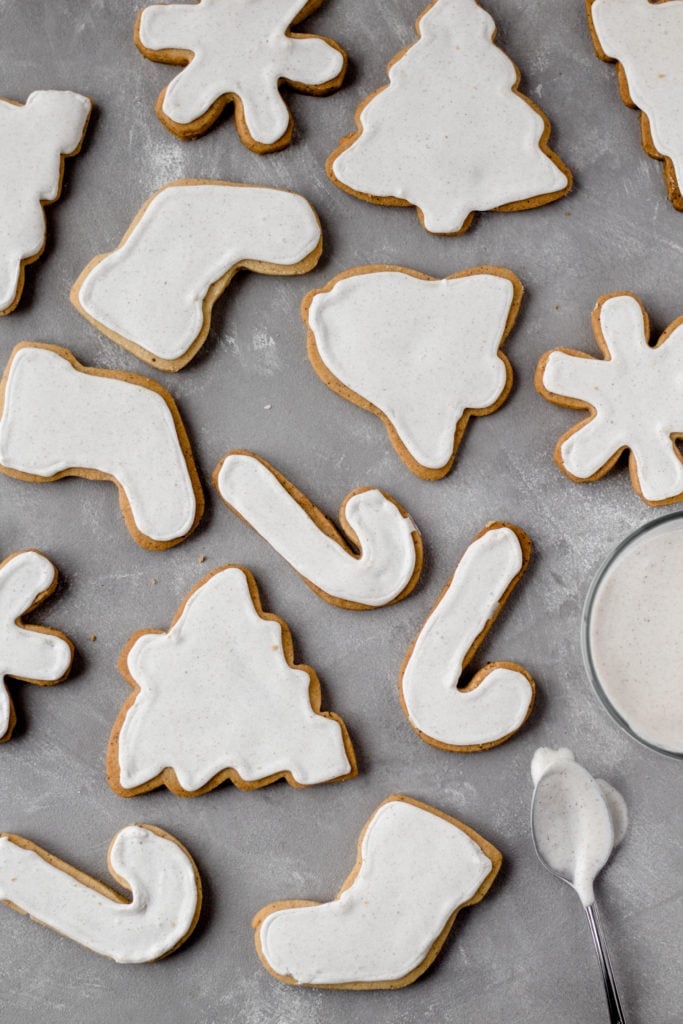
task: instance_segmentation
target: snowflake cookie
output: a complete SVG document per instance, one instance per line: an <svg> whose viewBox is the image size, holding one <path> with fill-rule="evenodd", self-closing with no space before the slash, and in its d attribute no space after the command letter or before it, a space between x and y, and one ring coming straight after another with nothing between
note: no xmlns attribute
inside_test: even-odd
<svg viewBox="0 0 683 1024"><path fill-rule="evenodd" d="M16 308L23 290L25 266L38 259L44 250L46 228L43 207L57 200L61 193L64 159L77 154L81 147L91 110L90 98L69 91L45 90L32 93L23 105L0 98L0 315L8 314Z"/></svg>
<svg viewBox="0 0 683 1024"><path fill-rule="evenodd" d="M10 739L16 722L14 707L3 681L7 677L46 686L62 682L69 675L74 653L73 643L61 633L48 627L25 624L22 619L55 592L58 581L58 571L49 559L38 550L26 550L11 555L0 564L0 743Z"/></svg>
<svg viewBox="0 0 683 1024"><path fill-rule="evenodd" d="M426 479L440 479L450 470L470 418L492 413L505 402L512 384L512 368L500 349L516 319L523 292L522 284L508 269L478 266L439 280L409 269L383 265L353 268L337 276L322 289L312 292L303 300L302 315L308 327L308 354L315 370L326 385L352 403L377 414L384 423L395 450L413 472Z"/></svg>
<svg viewBox="0 0 683 1024"><path fill-rule="evenodd" d="M565 195L572 186L571 174L547 144L551 126L543 113L518 88L520 73L514 64L494 42L496 24L474 0L434 0L417 20L418 40L394 57L388 68L389 83L366 98L356 113L357 130L344 138L328 159L327 172L335 184L356 197L379 205L416 206L423 228L436 234L460 234L468 229L476 211L526 209L549 203Z"/></svg>
<svg viewBox="0 0 683 1024"><path fill-rule="evenodd" d="M604 358L598 359L580 351L557 349L545 354L539 363L536 375L536 389L549 401L575 409L588 409L591 414L561 437L556 447L555 459L562 471L574 482L599 480L614 466L622 453L629 449L629 467L633 487L648 505L670 504L683 498L683 461L677 443L683 432L683 317L671 324L654 346L649 343L649 323L646 311L637 297L628 293L606 295L599 300L592 317L595 336Z"/></svg>
<svg viewBox="0 0 683 1024"><path fill-rule="evenodd" d="M243 144L257 153L273 152L290 144L293 127L292 117L278 89L282 82L309 94L324 94L339 87L346 71L346 54L336 42L316 35L290 32L290 25L299 23L319 7L323 0L200 0L196 3L156 4L139 12L133 37L143 56L158 62L188 66L160 93L155 110L164 125L181 138L196 138L212 126L228 103L234 104L237 131Z"/></svg>
<svg viewBox="0 0 683 1024"><path fill-rule="evenodd" d="M291 634L283 620L263 611L254 577L242 566L224 566L207 575L186 597L167 632L141 631L132 637L122 655L118 667L135 692L125 704L112 731L107 762L109 783L120 796L132 796L164 785L179 796L200 796L229 779L240 789L256 789L284 777L293 786L300 787L352 777L357 771L353 749L343 722L334 714L320 711L321 697L319 679L311 667L294 664Z"/></svg>
<svg viewBox="0 0 683 1024"><path fill-rule="evenodd" d="M601 60L617 63L620 95L626 105L640 110L643 148L649 156L663 161L665 181L671 202L678 210L683 210L683 119L681 115L683 104L683 2L676 0L588 0L588 19L596 51Z"/></svg>

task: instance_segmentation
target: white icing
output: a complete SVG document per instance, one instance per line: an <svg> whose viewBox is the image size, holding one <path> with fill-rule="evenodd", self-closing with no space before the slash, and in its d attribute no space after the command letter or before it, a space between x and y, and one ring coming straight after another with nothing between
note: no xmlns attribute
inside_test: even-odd
<svg viewBox="0 0 683 1024"><path fill-rule="evenodd" d="M310 675L304 669L292 669L286 660L280 622L261 618L254 607L245 573L239 567L229 567L209 577L188 599L178 620L167 633L142 635L128 652L127 669L140 690L125 716L118 743L121 786L133 789L155 778L165 767L173 768L181 788L193 793L226 768L234 768L246 783L287 772L303 786L340 778L351 771L339 722L314 712L309 699Z"/></svg>
<svg viewBox="0 0 683 1024"><path fill-rule="evenodd" d="M625 834L628 819L626 806L621 795L603 780L596 780L583 768L575 762L573 753L564 747L557 751L541 748L533 755L531 771L534 787L532 815L535 840L539 853L546 864L575 888L585 907L594 904L594 881Z"/></svg>
<svg viewBox="0 0 683 1024"><path fill-rule="evenodd" d="M545 125L542 116L513 90L517 79L516 67L492 41L495 28L492 18L472 0L437 0L419 19L420 37L389 70L389 86L373 96L360 115L361 135L332 162L332 172L342 185L367 196L394 197L418 207L427 231L453 234L463 229L472 213L566 191L571 181L539 146Z"/></svg>
<svg viewBox="0 0 683 1024"><path fill-rule="evenodd" d="M49 348L36 345L16 348L4 377L4 404L0 421L0 465L23 474L45 478L78 470L92 470L115 479L123 490L140 541L167 542L183 537L192 528L198 506L170 407L158 391L115 377L106 377L76 369L64 356Z"/></svg>
<svg viewBox="0 0 683 1024"><path fill-rule="evenodd" d="M420 631L402 673L401 689L409 721L420 732L444 745L465 747L497 742L517 730L525 720L534 698L533 688L525 674L508 667L499 667L477 673L481 680L475 688L464 691L457 688L464 664L475 640L490 627L490 620L497 614L502 597L523 566L523 554L518 535L506 526L488 530L470 544L458 565L445 593L439 600Z"/></svg>
<svg viewBox="0 0 683 1024"><path fill-rule="evenodd" d="M263 958L274 973L302 984L337 985L358 982L374 983L399 979L418 968L458 907L472 899L493 868L490 860L464 830L427 809L396 799L383 803L369 821L362 843L360 869L351 886L333 901L312 906L276 909L261 922L257 936Z"/></svg>
<svg viewBox="0 0 683 1024"><path fill-rule="evenodd" d="M199 335L205 323L204 301L211 286L237 266L254 261L273 266L275 272L285 273L311 255L321 243L321 228L314 210L302 196L284 190L222 183L180 182L164 186L149 202L121 245L94 265L81 280L76 299L84 312L106 331L113 332L153 356L168 360L182 359Z"/></svg>
<svg viewBox="0 0 683 1024"><path fill-rule="evenodd" d="M683 659L683 637L680 626L683 619L683 521L665 519L626 546L603 575L592 599L588 629L591 659L600 687L611 704L632 731L643 740L669 752L683 754L683 684L681 678Z"/></svg>
<svg viewBox="0 0 683 1024"><path fill-rule="evenodd" d="M45 220L42 205L58 199L61 182L62 157L72 154L79 148L91 108L91 102L87 97L68 91L39 91L31 94L23 106L0 99L0 251L0 313L14 304L19 286L22 262L36 256L42 250L45 239Z"/></svg>
<svg viewBox="0 0 683 1024"><path fill-rule="evenodd" d="M218 490L228 505L243 518L308 582L333 600L345 601L362 607L378 607L396 600L410 583L417 565L414 522L378 489L368 489L352 495L343 506L346 523L357 539L360 555L353 555L337 541L321 531L302 506L288 492L271 469L253 455L238 452L228 454L222 462L217 477Z"/></svg>
<svg viewBox="0 0 683 1024"><path fill-rule="evenodd" d="M683 63L680 58L683 45L683 2L676 0L655 3L648 0L593 0L589 13L600 45L605 55L619 62L624 69L632 102L647 115L652 141L657 152L671 160L679 188L683 188Z"/></svg>
<svg viewBox="0 0 683 1024"><path fill-rule="evenodd" d="M56 575L55 567L45 556L36 551L30 550L14 554L0 568L0 738L6 735L10 727L11 713L10 697L2 680L7 676L31 682L56 682L62 679L69 670L72 659L72 649L63 637L33 627L27 629L17 624L18 620L33 607L40 595L52 588Z"/></svg>
<svg viewBox="0 0 683 1024"><path fill-rule="evenodd" d="M466 410L484 410L497 402L507 383L507 367L498 354L514 297L513 283L505 276L481 273L441 280L423 280L405 272L381 271L341 277L330 290L317 293L310 306L309 323L320 359L338 380L386 416L411 456L425 469L442 469L452 459L455 431Z"/></svg>
<svg viewBox="0 0 683 1024"><path fill-rule="evenodd" d="M0 836L0 898L39 922L99 954L121 963L143 963L161 958L181 943L192 929L200 898L194 863L177 843L142 826L131 825L119 830L109 849L109 868L133 893L129 903L97 890L48 860L35 850L21 847L8 836Z"/></svg>
<svg viewBox="0 0 683 1024"><path fill-rule="evenodd" d="M578 401L595 409L595 416L584 422L561 441L559 450L564 470L581 481L595 476L622 448L629 448L643 497L648 502L660 502L679 497L683 492L683 463L672 435L683 432L683 408L680 398L683 388L683 326L677 327L662 345L649 346L644 311L634 296L623 294L606 298L600 306L600 330L609 356L602 361L556 350L549 355L543 376L543 386L553 395Z"/></svg>
<svg viewBox="0 0 683 1024"><path fill-rule="evenodd" d="M190 51L194 55L190 64L173 79L163 95L162 108L166 117L180 125L187 125L202 117L221 96L236 97L239 101L249 134L254 141L264 146L275 145L289 129L290 112L278 91L281 80L307 87L323 87L337 78L344 67L343 53L319 37L299 38L287 35L287 30L306 4L306 0L202 0L195 4L173 4L155 5L145 9L139 23L139 38L142 46L151 51L178 50Z"/></svg>

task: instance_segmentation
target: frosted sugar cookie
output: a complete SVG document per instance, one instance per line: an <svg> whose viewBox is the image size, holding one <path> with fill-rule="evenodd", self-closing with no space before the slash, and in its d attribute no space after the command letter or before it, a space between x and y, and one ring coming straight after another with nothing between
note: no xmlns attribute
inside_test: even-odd
<svg viewBox="0 0 683 1024"><path fill-rule="evenodd" d="M663 161L665 181L671 202L678 209L683 210L683 121L681 115L683 103L683 63L680 58L683 45L683 0L587 0L589 24L597 54L603 60L617 63L620 94L624 103L640 110L642 143L647 155Z"/></svg>
<svg viewBox="0 0 683 1024"><path fill-rule="evenodd" d="M11 555L0 564L0 743L10 739L16 722L16 716L12 701L3 681L7 677L45 686L62 682L69 674L73 660L74 648L72 642L59 631L42 626L28 625L22 620L55 591L58 581L58 571L45 555L35 550L26 550Z"/></svg>
<svg viewBox="0 0 683 1024"><path fill-rule="evenodd" d="M139 50L150 60L186 66L160 94L155 109L163 124L181 138L195 138L211 127L227 105L234 104L236 129L243 144L257 153L271 152L290 144L294 123L279 90L283 82L302 92L321 95L334 90L342 83L346 68L346 55L338 44L322 36L290 32L291 26L299 23L319 7L323 0L200 0L196 3L155 4L139 12L134 37Z"/></svg>
<svg viewBox="0 0 683 1024"><path fill-rule="evenodd" d="M46 228L43 207L57 200L61 192L65 157L76 155L81 148L91 110L90 98L68 91L45 90L32 93L23 105L0 98L0 315L7 314L17 307L23 288L25 266L39 258L45 248Z"/></svg>
<svg viewBox="0 0 683 1024"><path fill-rule="evenodd" d="M602 296L592 314L593 331L603 358L599 359L584 352L561 348L546 353L540 360L536 373L536 389L549 401L572 409L587 410L589 415L560 437L555 449L555 461L568 478L576 482L596 481L609 472L627 449L630 453L628 463L633 488L648 505L660 505L679 501L683 496L683 461L676 442L683 436L683 316L673 322L654 345L650 344L650 327L647 313L637 297L626 292Z"/></svg>
<svg viewBox="0 0 683 1024"><path fill-rule="evenodd" d="M100 331L150 365L173 372L185 366L201 348L209 332L212 307L240 268L271 275L303 274L315 267L322 250L321 228L316 212L304 197L287 190L201 179L167 183L146 202L129 227L116 249L91 259L71 289L71 301L81 314Z"/></svg>
<svg viewBox="0 0 683 1024"><path fill-rule="evenodd" d="M159 550L180 543L196 527L203 512L204 500L185 429L175 403L167 391L151 380L128 373L83 367L66 348L25 341L14 348L0 384L0 473L39 484L71 476L116 482L121 510L132 537L144 547Z"/></svg>
<svg viewBox="0 0 683 1024"><path fill-rule="evenodd" d="M390 604L407 596L415 586L422 568L422 542L417 528L408 514L394 499L375 488L358 489L346 496L340 511L342 535L311 501L264 460L247 451L232 451L221 460L214 474L215 487L227 505L267 540L317 594L325 600L345 608L364 609Z"/></svg>
<svg viewBox="0 0 683 1024"><path fill-rule="evenodd" d="M172 952L188 938L197 923L201 906L201 883L195 864L187 850L168 833L151 825L128 825L115 835L108 852L108 867L116 880L133 894L128 902L119 893L22 837L10 834L0 834L0 901L94 952L120 963L142 963L158 960Z"/></svg>
<svg viewBox="0 0 683 1024"><path fill-rule="evenodd" d="M514 324L522 298L523 286L511 271L494 267L476 267L439 280L406 268L385 265L352 268L304 298L301 314L308 327L308 355L323 383L351 402L378 415L386 426L392 444L411 471L426 479L440 479L450 470L470 418L492 413L504 403L512 384L512 368L500 348Z"/></svg>
<svg viewBox="0 0 683 1024"><path fill-rule="evenodd" d="M551 127L545 115L518 88L520 73L510 59L494 44L495 26L491 17L473 0L434 0L416 21L417 41L399 53L388 66L389 83L369 95L356 112L357 129L343 139L327 161L328 174L335 184L356 197L384 206L415 206L424 229L436 234L460 234L468 229L476 211L526 209L549 203L565 195L572 185L571 173L547 145Z"/></svg>
<svg viewBox="0 0 683 1024"><path fill-rule="evenodd" d="M531 540L522 530L505 522L494 522L485 527L470 544L406 655L400 674L399 689L402 706L410 724L427 743L447 750L465 752L487 749L503 743L519 730L531 713L535 698L535 684L529 673L518 664L496 661L479 670L466 685L462 685L463 672L488 634L500 612L525 573L531 554Z"/></svg>
<svg viewBox="0 0 683 1024"><path fill-rule="evenodd" d="M243 790L261 787L283 777L297 788L356 775L355 756L343 722L336 715L320 711L320 685L313 668L294 664L291 633L282 619L263 612L255 581L248 571L236 565L217 569L197 585L184 600L168 632L143 631L131 637L118 666L135 691L123 707L112 732L107 765L110 785L121 796L131 796L164 785L180 796L202 795L228 779Z"/></svg>
<svg viewBox="0 0 683 1024"><path fill-rule="evenodd" d="M502 856L491 844L460 822L431 807L403 796L390 796L372 815L360 836L357 861L335 899L325 904L299 900L283 901L264 907L254 919L256 947L261 961L269 972L286 984L355 989L401 988L412 983L431 965L441 949L461 908L481 901L501 868Z"/></svg>

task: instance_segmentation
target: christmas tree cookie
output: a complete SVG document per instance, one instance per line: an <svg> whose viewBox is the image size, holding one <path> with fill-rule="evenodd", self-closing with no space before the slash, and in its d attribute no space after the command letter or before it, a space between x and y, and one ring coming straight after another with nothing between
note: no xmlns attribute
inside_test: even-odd
<svg viewBox="0 0 683 1024"><path fill-rule="evenodd" d="M495 26L492 18L473 0L435 0L417 20L418 41L397 55L389 66L389 84L368 96L356 113L357 130L344 138L327 161L328 174L337 185L354 196L382 205L415 206L424 229L437 234L460 234L468 229L476 211L525 209L546 204L566 194L571 187L571 174L548 146L549 122L539 109L518 90L519 72L510 59L494 44Z"/></svg>
<svg viewBox="0 0 683 1024"><path fill-rule="evenodd" d="M254 789L284 778L298 788L356 775L355 756L345 728L338 716L320 710L321 698L319 680L311 667L293 664L291 635L283 620L263 612L255 581L248 571L236 565L216 569L188 594L168 631L144 631L134 635L121 656L120 669L135 691L123 707L112 732L107 765L110 784L119 795L131 796L165 785L178 795L193 796L207 792L228 779L241 789Z"/></svg>
<svg viewBox="0 0 683 1024"><path fill-rule="evenodd" d="M683 2L679 0L588 0L588 17L594 44L599 57L605 61L617 62L620 93L625 104L641 110L641 130L643 146L647 154L664 162L664 176L670 199L676 209L683 210L683 59Z"/></svg>
<svg viewBox="0 0 683 1024"><path fill-rule="evenodd" d="M160 95L156 107L160 120L180 138L195 138L210 128L228 104L234 103L237 132L243 144L259 154L285 148L291 140L293 124L290 112L278 89L284 81L297 90L315 95L329 92L341 85L346 69L346 55L339 45L328 39L315 35L290 32L290 27L304 19L320 6L322 0L200 0L196 3L156 4L140 11L135 28L135 42L142 54L153 61L186 66Z"/></svg>
<svg viewBox="0 0 683 1024"><path fill-rule="evenodd" d="M11 313L18 303L23 289L25 266L39 258L45 246L45 217L42 207L59 199L62 185L64 157L76 155L81 147L91 110L90 98L72 92L49 90L33 92L24 105L0 98L0 315Z"/></svg>

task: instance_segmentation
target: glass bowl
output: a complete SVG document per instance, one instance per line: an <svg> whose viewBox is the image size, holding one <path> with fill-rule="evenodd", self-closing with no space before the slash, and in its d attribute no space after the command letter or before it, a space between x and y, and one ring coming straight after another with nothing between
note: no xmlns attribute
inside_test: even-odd
<svg viewBox="0 0 683 1024"><path fill-rule="evenodd" d="M647 727L641 727L646 735L639 732L639 723L633 715L625 711L623 698L614 689L615 672L608 683L609 672L603 669L602 676L596 665L596 657L603 641L595 638L594 617L600 614L600 602L604 587L618 578L626 566L635 564L634 559L642 556L648 545L647 541L657 533L680 533L683 547L683 510L659 517L636 529L614 548L599 569L589 588L584 605L581 624L581 648L586 672L600 701L618 724L631 736L646 747L673 758L683 759L683 727L679 742L659 741L647 735ZM647 584L650 577L644 576L642 600L633 603L628 610L626 625L629 631L620 656L625 657L630 644L637 643L639 637L651 644L652 640L648 635L649 623L657 613L657 604L647 600ZM676 677L680 679L681 701L683 701L683 656L676 671ZM642 700L646 703L649 678L642 678ZM683 614L677 630L683 646ZM683 571L680 576L681 605L683 608ZM640 618L640 624L628 622L628 615ZM620 638L616 634L613 643L619 646ZM628 678L628 671L623 675Z"/></svg>

